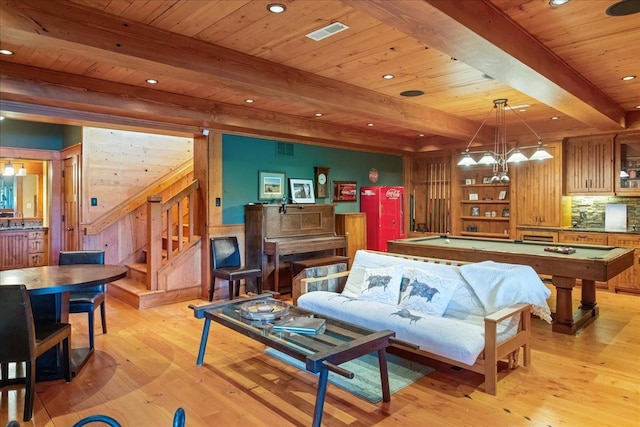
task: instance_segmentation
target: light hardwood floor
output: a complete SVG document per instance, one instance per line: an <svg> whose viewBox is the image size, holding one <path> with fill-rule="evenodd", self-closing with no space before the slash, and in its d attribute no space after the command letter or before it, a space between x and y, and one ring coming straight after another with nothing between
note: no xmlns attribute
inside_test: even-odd
<svg viewBox="0 0 640 427"><path fill-rule="evenodd" d="M96 336L96 353L81 373L68 384L62 381L38 383L34 417L26 426L70 427L81 418L94 414L106 414L118 419L124 427L171 426L174 412L179 407L186 409L186 426L307 426L311 424L317 381L312 375L295 369L264 354L262 345L213 323L204 365L198 368L195 362L203 322L195 319L185 303L138 311L113 298L108 298L108 334ZM575 337L553 333L549 325L534 318L532 365L500 373L497 397L483 393L479 375L434 362L435 372L393 395L390 403L371 404L329 384L323 424L329 426L603 426L640 426L640 297L598 291L600 317ZM0 390L0 427L9 419L21 419L24 391L20 388ZM85 315L72 315L74 348L87 342ZM578 289L574 294L574 302L579 299Z"/></svg>

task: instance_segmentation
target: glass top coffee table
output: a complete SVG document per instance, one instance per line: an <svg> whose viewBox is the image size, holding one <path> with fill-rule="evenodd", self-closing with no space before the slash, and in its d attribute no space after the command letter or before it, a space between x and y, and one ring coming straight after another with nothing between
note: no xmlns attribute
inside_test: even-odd
<svg viewBox="0 0 640 427"><path fill-rule="evenodd" d="M197 362L198 367L202 365L211 321L218 323L277 350L305 363L306 370L318 374L319 378L312 426L320 426L327 384L328 372L332 371L348 378L353 378L354 374L338 366L343 363L376 351L378 355L383 398L384 403L390 401L390 396L386 354L386 350L395 334L392 330L375 331L299 308L273 299L271 293L222 303L202 305L190 305L196 318L205 318ZM292 317L311 317L325 320L324 326L315 334L293 332L289 330L274 330L273 325ZM247 304L254 306L264 303L283 308L288 314L271 319L268 315L264 321L247 318Z"/></svg>

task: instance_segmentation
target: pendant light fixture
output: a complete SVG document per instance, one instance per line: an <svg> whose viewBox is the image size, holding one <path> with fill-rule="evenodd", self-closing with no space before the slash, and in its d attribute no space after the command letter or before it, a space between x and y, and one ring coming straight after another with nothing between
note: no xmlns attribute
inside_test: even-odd
<svg viewBox="0 0 640 427"><path fill-rule="evenodd" d="M458 165L463 166L482 165L493 166L493 176L490 181L493 183L507 183L511 180L508 175L508 163L515 163L530 160L541 160L553 158L553 156L544 149L541 138L527 123L523 121L515 111L508 106L507 99L495 99L492 108L468 144ZM533 146L517 147L509 149L507 145L506 124L505 116L506 110L510 110L514 112L520 121L537 137L538 144ZM470 151L470 147L473 142L491 114L495 110L495 135L493 151ZM520 150L529 148L537 148L529 159ZM470 154L482 153L482 157L476 162Z"/></svg>
<svg viewBox="0 0 640 427"><path fill-rule="evenodd" d="M6 162L5 165L3 172L3 176L14 176L15 174L15 170L10 160Z"/></svg>
<svg viewBox="0 0 640 427"><path fill-rule="evenodd" d="M23 163L20 168L19 168L17 173L16 176L26 176L27 174L27 172L24 163Z"/></svg>

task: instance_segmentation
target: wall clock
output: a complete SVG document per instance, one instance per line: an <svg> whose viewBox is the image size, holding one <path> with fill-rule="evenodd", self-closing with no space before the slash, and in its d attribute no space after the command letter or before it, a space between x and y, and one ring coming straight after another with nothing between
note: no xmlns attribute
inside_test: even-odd
<svg viewBox="0 0 640 427"><path fill-rule="evenodd" d="M329 178L328 176L330 168L326 167L315 167L316 196L316 198L325 198L329 197Z"/></svg>

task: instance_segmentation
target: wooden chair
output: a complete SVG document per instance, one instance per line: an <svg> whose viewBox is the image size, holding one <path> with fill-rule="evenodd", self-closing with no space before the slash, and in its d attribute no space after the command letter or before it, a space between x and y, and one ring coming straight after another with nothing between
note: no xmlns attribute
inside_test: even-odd
<svg viewBox="0 0 640 427"><path fill-rule="evenodd" d="M105 283L93 286L84 288L80 291L74 291L70 292L69 308L69 313L88 313L89 343L90 350L94 348L94 313L97 307L101 307L100 308L103 335L107 333L105 298ZM86 264L104 264L104 251L61 251L59 255L59 265Z"/></svg>
<svg viewBox="0 0 640 427"><path fill-rule="evenodd" d="M257 292L262 294L261 269L243 266L241 262L237 238L233 236L230 237L211 238L212 273L212 278L209 296L209 301L213 300L215 285L217 278L229 281L229 299L234 299L234 286L237 284L235 291L235 296L239 296L240 280L250 278L257 278Z"/></svg>
<svg viewBox="0 0 640 427"><path fill-rule="evenodd" d="M0 285L0 344L0 364L2 368L2 379L0 383L1 387L18 384L24 384L26 388L23 420L28 421L32 418L35 392L36 358L62 342L63 348L62 362L66 382L71 382L70 349L71 326L67 323L40 323L35 326L29 295L25 285ZM25 377L8 379L8 363L25 363Z"/></svg>

